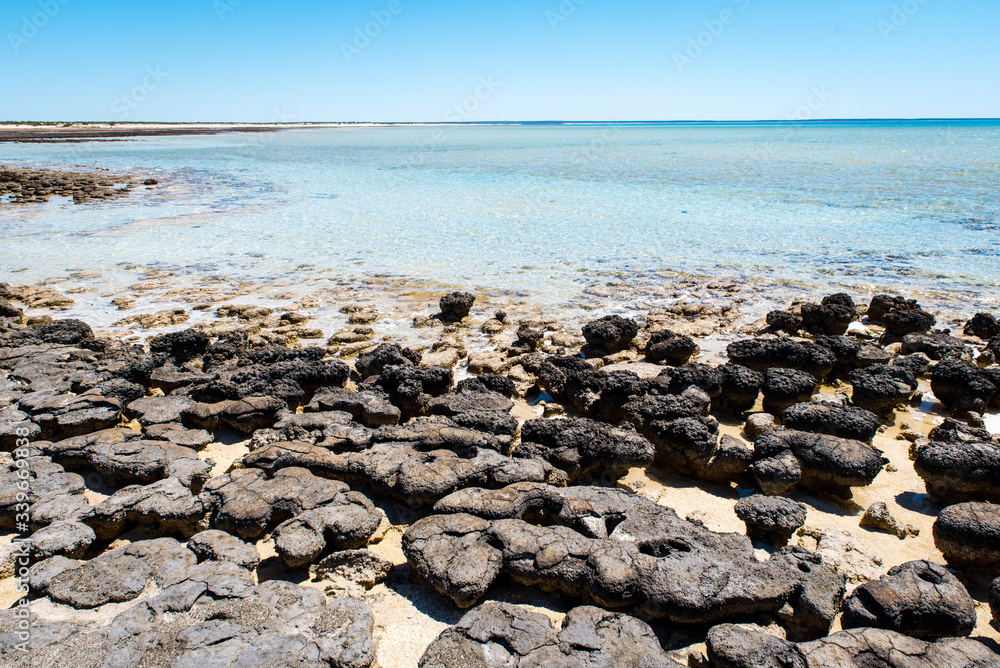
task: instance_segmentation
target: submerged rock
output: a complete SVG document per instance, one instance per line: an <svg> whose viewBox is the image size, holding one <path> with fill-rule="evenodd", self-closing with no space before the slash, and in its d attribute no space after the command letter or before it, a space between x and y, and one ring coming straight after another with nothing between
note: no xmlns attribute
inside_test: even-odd
<svg viewBox="0 0 1000 668"><path fill-rule="evenodd" d="M439 301L439 305L442 316L447 320L459 321L467 317L476 298L472 293L454 292L441 297Z"/></svg>

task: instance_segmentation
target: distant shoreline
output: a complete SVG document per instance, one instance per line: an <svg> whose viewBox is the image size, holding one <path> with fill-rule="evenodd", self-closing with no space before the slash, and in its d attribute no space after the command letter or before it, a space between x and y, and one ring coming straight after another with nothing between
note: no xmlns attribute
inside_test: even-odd
<svg viewBox="0 0 1000 668"><path fill-rule="evenodd" d="M731 125L735 126L754 125L826 125L839 126L851 124L878 125L884 124L985 123L1000 123L1000 119L984 118L920 118L916 119L825 119L791 120L678 120L615 121L569 120L438 122L311 122L289 123L189 123L133 122L129 123L101 122L0 122L0 143L36 143L73 142L148 137L209 135L228 133L257 133L309 129L337 129L365 127L501 126L582 126L605 125L629 126L652 125Z"/></svg>

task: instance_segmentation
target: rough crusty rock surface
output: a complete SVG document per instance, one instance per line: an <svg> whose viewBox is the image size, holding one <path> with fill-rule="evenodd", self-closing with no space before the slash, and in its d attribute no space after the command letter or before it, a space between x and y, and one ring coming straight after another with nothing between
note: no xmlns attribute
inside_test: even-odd
<svg viewBox="0 0 1000 668"><path fill-rule="evenodd" d="M866 486L871 483L882 469L885 462L881 451L860 441L788 429L771 429L760 435L754 445L754 476L764 493L770 495L785 495L797 486L814 490L822 489L846 497L851 496L850 488Z"/></svg>
<svg viewBox="0 0 1000 668"><path fill-rule="evenodd" d="M864 368L853 371L849 377L853 389L851 401L854 405L880 415L885 415L898 405L908 402L912 397L918 386L915 374L904 367L881 364L873 364Z"/></svg>
<svg viewBox="0 0 1000 668"><path fill-rule="evenodd" d="M921 639L931 641L946 637L969 635L975 626L976 616L974 601L957 577L940 565L921 560L908 562L890 569L886 575L878 579L861 585L845 600L841 621L843 628L870 627L888 629Z"/></svg>
<svg viewBox="0 0 1000 668"><path fill-rule="evenodd" d="M998 377L970 362L953 359L946 359L938 363L933 369L931 375L931 387L934 394L944 405L957 414L972 411L982 413L994 400L1000 392L997 382Z"/></svg>
<svg viewBox="0 0 1000 668"><path fill-rule="evenodd" d="M100 503L84 521L90 526L101 540L111 540L138 525L148 526L161 535L190 536L206 528L206 510L202 500L176 478L170 477L145 486L135 485L122 488Z"/></svg>
<svg viewBox="0 0 1000 668"><path fill-rule="evenodd" d="M871 442L880 426L880 421L877 415L862 408L832 404L823 402L797 403L786 409L782 415L783 424L791 429L825 434L867 442Z"/></svg>
<svg viewBox="0 0 1000 668"><path fill-rule="evenodd" d="M367 668L375 662L374 619L370 608L360 600L327 598L322 592L281 581L269 581L254 586L251 580L236 589L234 575L218 562L205 562L176 574L158 576L164 590L153 598L130 606L107 623L35 622L29 654L15 650L17 621L12 611L0 611L0 655L10 659L12 668L44 665L95 668L112 665L127 668L140 668L153 665L243 667L295 666L302 668ZM206 564L216 564L216 572L205 568Z"/></svg>
<svg viewBox="0 0 1000 668"><path fill-rule="evenodd" d="M281 442L266 446L244 457L246 466L273 473L292 466L307 469L327 478L332 478L372 489L378 494L392 497L414 504L431 504L455 490L472 486L502 487L515 482L528 481L540 482L565 481L565 475L544 460L506 457L492 449L472 447L462 452L456 452L450 449L424 449L418 445L402 442L381 442L361 451L336 453L323 447L299 442Z"/></svg>
<svg viewBox="0 0 1000 668"><path fill-rule="evenodd" d="M935 544L942 553L949 564L958 568L975 568L987 573L1000 573L1000 505L977 502L966 502L947 507L938 516L933 525L933 533Z"/></svg>
<svg viewBox="0 0 1000 668"><path fill-rule="evenodd" d="M554 420L539 419L526 421L521 428L521 442L515 450L515 457L540 458L565 471L571 480L600 476L612 482L626 473L629 468L650 465L654 458L654 445L627 426L618 426L584 418L565 418Z"/></svg>
<svg viewBox="0 0 1000 668"><path fill-rule="evenodd" d="M434 506L438 514L416 521L403 536L403 549L411 568L432 587L464 608L475 604L501 573L524 585L562 593L611 609L634 606L645 615L683 623L709 623L777 611L788 605L796 614L787 621L818 637L827 631L843 597L844 581L811 553L790 548L761 563L752 560L752 543L738 534L719 534L679 517L671 510L623 490L590 487L558 488L535 484L519 484L500 490L468 489L452 494Z"/></svg>
<svg viewBox="0 0 1000 668"><path fill-rule="evenodd" d="M461 320L467 317L476 298L472 293L454 292L446 295L440 298L439 303L440 311L445 320Z"/></svg>
<svg viewBox="0 0 1000 668"><path fill-rule="evenodd" d="M1000 443L967 441L963 442L933 442L919 449L913 467L923 480L931 497L945 504L952 504L970 500L1000 502Z"/></svg>
<svg viewBox="0 0 1000 668"><path fill-rule="evenodd" d="M868 628L846 630L821 639L797 644L782 639L750 626L725 624L714 627L709 631L707 640L708 668L859 668L987 668L997 664L998 656L986 643L964 638L949 638L930 643L889 630Z"/></svg>
<svg viewBox="0 0 1000 668"><path fill-rule="evenodd" d="M737 516L746 524L748 537L754 541L760 541L779 547L784 547L796 530L804 524L806 519L806 507L801 503L781 497L771 497L760 495L752 495L738 501L734 509Z"/></svg>
<svg viewBox="0 0 1000 668"><path fill-rule="evenodd" d="M209 514L212 527L228 532L245 539L256 539L268 531L275 530L275 548L287 563L296 566L338 546L353 547L364 544L380 523L381 516L366 498L352 491L342 482L319 478L303 468L286 468L275 472L270 480L260 469L241 469L213 479L206 484L201 497Z"/></svg>
<svg viewBox="0 0 1000 668"><path fill-rule="evenodd" d="M682 395L667 394L643 397L626 405L626 418L639 433L651 441L656 449L656 461L682 473L705 479L725 482L742 477L751 463L752 453L749 447L742 447L738 439L720 439L719 422L708 415L710 404L709 396L697 388L690 388Z"/></svg>
<svg viewBox="0 0 1000 668"><path fill-rule="evenodd" d="M187 548L195 554L199 561L228 561L236 564L241 567L251 571L255 569L260 561L260 556L255 547L226 532L217 530L205 530L192 536L187 543Z"/></svg>
<svg viewBox="0 0 1000 668"><path fill-rule="evenodd" d="M727 353L731 362L761 372L771 368L798 369L811 374L821 381L825 379L836 363L836 356L827 349L814 343L784 338L756 338L733 342L727 346Z"/></svg>
<svg viewBox="0 0 1000 668"><path fill-rule="evenodd" d="M582 333L590 346L606 353L620 352L629 346L638 333L639 326L635 321L615 315L609 315L588 323L583 328Z"/></svg>
<svg viewBox="0 0 1000 668"><path fill-rule="evenodd" d="M453 668L457 666L484 668L521 668L548 666L570 666L582 668L613 668L630 666L648 668L680 668L679 664L668 658L651 628L644 622L634 617L589 606L576 607L567 613L558 632L547 617L512 604L490 602L469 611L454 625L444 630L427 648L419 662L420 668Z"/></svg>

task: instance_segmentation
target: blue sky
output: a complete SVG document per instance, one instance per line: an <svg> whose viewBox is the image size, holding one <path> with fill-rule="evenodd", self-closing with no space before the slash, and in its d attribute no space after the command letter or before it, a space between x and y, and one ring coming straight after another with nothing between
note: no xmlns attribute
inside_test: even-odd
<svg viewBox="0 0 1000 668"><path fill-rule="evenodd" d="M0 4L0 64L6 80L0 103L1 120L236 121L393 121L589 119L594 120L759 119L893 117L1000 117L1000 4L994 0L515 0L500 2L408 0L282 0L3 0Z"/></svg>

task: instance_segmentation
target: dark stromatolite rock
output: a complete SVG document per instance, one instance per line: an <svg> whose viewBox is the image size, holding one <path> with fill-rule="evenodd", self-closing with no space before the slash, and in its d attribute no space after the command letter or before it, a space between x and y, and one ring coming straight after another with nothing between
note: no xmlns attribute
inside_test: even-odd
<svg viewBox="0 0 1000 668"><path fill-rule="evenodd" d="M229 561L241 567L251 571L255 569L260 561L260 555L255 547L224 531L209 529L191 536L186 547L193 552L200 562L207 561Z"/></svg>
<svg viewBox="0 0 1000 668"><path fill-rule="evenodd" d="M965 325L962 332L967 336L975 336L983 340L988 340L1000 335L1000 321L992 314L980 312L974 315Z"/></svg>
<svg viewBox="0 0 1000 668"><path fill-rule="evenodd" d="M770 368L781 368L802 370L813 375L820 381L824 380L837 362L835 355L827 349L814 343L795 340L787 338L757 338L733 342L727 346L727 353L731 362L757 371L765 371Z"/></svg>
<svg viewBox="0 0 1000 668"><path fill-rule="evenodd" d="M471 412L498 412L507 413L514 407L514 402L509 398L499 393L487 390L488 391L455 391L429 400L427 408L431 414L453 417L460 414Z"/></svg>
<svg viewBox="0 0 1000 668"><path fill-rule="evenodd" d="M888 629L928 641L949 637L969 635L976 625L975 603L959 579L942 566L926 561L910 561L889 570L886 576L860 585L845 601L842 625L844 629L864 627Z"/></svg>
<svg viewBox="0 0 1000 668"><path fill-rule="evenodd" d="M635 321L615 315L610 315L587 323L582 330L583 335L589 345L607 353L614 353L627 349L638 333L639 326Z"/></svg>
<svg viewBox="0 0 1000 668"><path fill-rule="evenodd" d="M455 389L457 393L470 392L474 393L479 392L492 392L500 394L506 397L512 397L516 392L516 387L513 381L505 376L492 373L485 373L472 378L467 378L457 383Z"/></svg>
<svg viewBox="0 0 1000 668"><path fill-rule="evenodd" d="M31 393L23 396L18 405L19 409L29 415L32 422L38 425L41 431L40 437L45 439L64 438L86 434L113 426L118 422L122 412L121 406L117 400L104 397L96 391L90 391L79 395L67 394Z"/></svg>
<svg viewBox="0 0 1000 668"><path fill-rule="evenodd" d="M452 292L440 298L439 305L441 314L445 320L460 321L468 316L476 298L472 293Z"/></svg>
<svg viewBox="0 0 1000 668"><path fill-rule="evenodd" d="M916 376L906 368L892 365L875 364L853 371L849 377L853 388L851 400L853 404L879 415L884 415L890 412L896 407L911 400L918 387Z"/></svg>
<svg viewBox="0 0 1000 668"><path fill-rule="evenodd" d="M251 439L251 450L279 441L300 441L310 443L321 443L327 447L356 450L370 445L374 431L355 422L349 413L337 411L294 413L284 410L279 413L277 422L270 428L266 428L255 431Z"/></svg>
<svg viewBox="0 0 1000 668"><path fill-rule="evenodd" d="M941 331L936 330L928 333L910 334L903 337L900 354L905 356L922 353L932 360L953 359L961 359L966 351L964 342Z"/></svg>
<svg viewBox="0 0 1000 668"><path fill-rule="evenodd" d="M867 628L846 630L821 639L797 644L782 639L750 626L725 624L713 627L708 633L707 650L709 668L873 668L986 668L997 664L997 654L984 643L968 638L951 638L929 643L890 630Z"/></svg>
<svg viewBox="0 0 1000 668"><path fill-rule="evenodd" d="M797 613L797 626L810 629L814 637L826 633L844 594L844 581L814 555L798 550L784 551L763 563L752 560L752 544L744 535L715 533L698 524L681 519L671 510L623 490L591 487L555 488L546 485L522 484L499 490L466 489L443 499L434 507L439 514L416 521L403 536L403 548L412 569L431 586L463 608L474 604L502 572L521 584L580 598L610 609L635 606L645 615L683 623L711 623L781 610L786 604Z"/></svg>
<svg viewBox="0 0 1000 668"><path fill-rule="evenodd" d="M766 316L766 323L769 328L775 331L785 332L789 334L797 334L802 328L803 322L803 318L799 315L783 310L771 310Z"/></svg>
<svg viewBox="0 0 1000 668"><path fill-rule="evenodd" d="M336 453L322 447L305 443L283 442L265 446L244 457L244 465L270 472L277 472L290 467L302 467L319 475L371 489L380 495L399 499L412 504L432 504L444 496L464 487L477 486L496 488L523 481L542 482L565 482L567 475L540 458L511 458L489 449L474 447L460 453L448 449L426 450L413 443L382 442L362 451Z"/></svg>
<svg viewBox="0 0 1000 668"><path fill-rule="evenodd" d="M986 442L991 440L991 434L985 429L971 427L967 423L958 421L952 418L945 418L943 422L935 427L927 434L930 441L957 443L962 442Z"/></svg>
<svg viewBox="0 0 1000 668"><path fill-rule="evenodd" d="M416 367L405 365L386 366L375 382L388 394L390 401L400 409L405 417L426 414L431 398L443 395L451 388L453 381L453 374L451 370L438 367Z"/></svg>
<svg viewBox="0 0 1000 668"><path fill-rule="evenodd" d="M696 388L689 388L684 395L664 395L648 396L630 403L626 408L626 419L644 436L655 445L656 461L681 473L712 481L726 482L743 479L752 459L752 449L733 437L720 438L719 426L715 418L707 416L710 404L707 395Z"/></svg>
<svg viewBox="0 0 1000 668"><path fill-rule="evenodd" d="M304 511L278 525L273 532L276 551L287 566L295 568L314 562L327 551L351 549L364 546L381 522L383 515L377 511L369 500L357 492L345 491L327 503Z"/></svg>
<svg viewBox="0 0 1000 668"><path fill-rule="evenodd" d="M939 515L933 524L933 534L936 547L940 550L949 564L958 568L968 568L992 574L1000 573L1000 506L981 502L965 502L946 507Z"/></svg>
<svg viewBox="0 0 1000 668"><path fill-rule="evenodd" d="M453 416L452 421L461 427L475 431L513 439L517 432L519 425L518 420L509 413L500 411L470 411Z"/></svg>
<svg viewBox="0 0 1000 668"><path fill-rule="evenodd" d="M882 323L886 331L886 338L893 340L899 339L909 334L928 332L937 323L934 315L919 308L913 309L893 309L882 316Z"/></svg>
<svg viewBox="0 0 1000 668"><path fill-rule="evenodd" d="M796 403L808 401L818 386L818 382L814 376L806 372L782 368L771 368L766 370L762 391L764 396L763 403L764 410L778 416L787 408Z"/></svg>
<svg viewBox="0 0 1000 668"><path fill-rule="evenodd" d="M996 382L997 378L987 370L981 369L972 363L960 360L946 359L938 363L933 369L931 377L931 387L934 394L948 409L958 413L973 411L982 413L997 396L1000 391Z"/></svg>
<svg viewBox="0 0 1000 668"><path fill-rule="evenodd" d="M876 364L889 364L893 358L891 354L876 344L863 341L853 336L842 335L844 336L821 336L817 337L816 343L830 350L836 357L836 363L835 370L838 376L845 376L855 369L864 368Z"/></svg>
<svg viewBox="0 0 1000 668"><path fill-rule="evenodd" d="M756 402L764 383L764 374L736 364L728 363L718 367L723 375L722 391L718 398L713 399L713 408L724 412L737 414L746 412L752 409Z"/></svg>
<svg viewBox="0 0 1000 668"><path fill-rule="evenodd" d="M86 487L84 479L78 474L66 472L64 468L47 457L35 454L16 460L8 453L0 453L0 530L14 531L16 524L15 519L18 514L24 512L23 507L19 509L20 504L27 503L31 530L37 530L55 522L80 521L92 511L84 493ZM17 462L24 462L20 467Z"/></svg>
<svg viewBox="0 0 1000 668"><path fill-rule="evenodd" d="M414 418L403 425L386 426L372 432L370 440L371 444L388 443L407 443L420 450L429 451L446 449L461 454L471 453L475 448L486 449L508 454L513 440L511 435L496 433L490 430L482 430L474 426L464 426L458 422L465 416L476 416L475 412L461 414L452 418L441 416L433 416ZM353 448L358 451L363 448Z"/></svg>
<svg viewBox="0 0 1000 668"><path fill-rule="evenodd" d="M320 349L301 349L301 356L280 357L275 361L270 361L270 356L263 357L267 362L239 366L233 369L219 371L216 378L191 388L188 392L192 398L204 403L214 403L226 400L239 400L260 397L276 397L290 404L301 404L316 390L327 387L344 387L350 373L349 367L341 361L318 359L316 354L306 354L302 351Z"/></svg>
<svg viewBox="0 0 1000 668"><path fill-rule="evenodd" d="M832 436L788 429L777 429L764 432L755 442L753 472L762 490L769 495L785 495L798 485L809 490L823 490L849 497L852 487L861 487L869 485L882 469L885 461L880 450L860 441Z"/></svg>
<svg viewBox="0 0 1000 668"><path fill-rule="evenodd" d="M151 397L145 397L129 403L126 407L126 414L130 417L138 420L144 426L175 422L180 422L184 411L196 402L187 396L175 395L173 396Z"/></svg>
<svg viewBox="0 0 1000 668"><path fill-rule="evenodd" d="M200 497L210 515L212 527L223 530L245 539L255 539L284 521L309 510L333 503L338 505L353 504L353 500L345 496L350 490L343 482L321 478L302 468L290 467L274 471L273 477L268 480L263 470L251 468L235 470L222 476L213 478L206 483Z"/></svg>
<svg viewBox="0 0 1000 668"><path fill-rule="evenodd" d="M166 656L170 666L295 666L299 668L369 668L375 660L373 613L365 603L351 599L333 599L316 590L277 580L254 585L238 578L239 567L228 563L206 562L180 571L189 577L176 583L164 578L165 589L152 598L128 606L111 621L80 623L34 619L30 659L15 649L17 621L13 611L0 611L0 653L10 660L12 668L26 668L39 665L69 665L84 668L112 665L128 668L160 665Z"/></svg>
<svg viewBox="0 0 1000 668"><path fill-rule="evenodd" d="M967 441L963 442L933 442L919 450L913 468L924 481L929 495L942 503L951 504L973 500L1000 503L1000 443Z"/></svg>
<svg viewBox="0 0 1000 668"><path fill-rule="evenodd" d="M752 495L738 501L734 509L736 514L746 525L748 537L752 540L763 542L779 547L784 547L796 530L804 524L806 517L806 507L801 503L780 497L771 497L760 495Z"/></svg>
<svg viewBox="0 0 1000 668"><path fill-rule="evenodd" d="M93 466L111 485L148 484L169 476L177 477L190 485L203 478L211 466L199 459L197 452L190 448L179 446L165 440L144 440L141 432L125 428L112 428L52 443L46 442L38 444L39 450L71 471Z"/></svg>
<svg viewBox="0 0 1000 668"><path fill-rule="evenodd" d="M72 559L79 559L83 556L84 552L97 538L94 532L88 525L74 521L59 521L51 524L34 532L30 538L30 550L32 558L37 561L59 555Z"/></svg>
<svg viewBox="0 0 1000 668"><path fill-rule="evenodd" d="M566 400L582 415L609 421L622 421L625 416L625 405L635 398L645 395L648 384L635 373L623 370L610 372L593 369L571 373L566 380L565 389Z"/></svg>
<svg viewBox="0 0 1000 668"><path fill-rule="evenodd" d="M112 540L136 526L147 526L160 535L175 535L188 537L206 528L205 521L206 509L200 498L176 478L166 478L148 485L135 485L122 488L96 506L91 515L84 519L100 540Z"/></svg>
<svg viewBox="0 0 1000 668"><path fill-rule="evenodd" d="M867 312L867 317L870 322L877 323L882 323L885 315L893 310L901 310L916 309L920 307L915 300L907 300L901 296L884 294L877 294L872 297Z"/></svg>
<svg viewBox="0 0 1000 668"><path fill-rule="evenodd" d="M145 435L150 439L167 441L178 446L200 450L214 442L212 434L205 430L197 430L188 429L177 423L164 423L147 426L144 431Z"/></svg>
<svg viewBox="0 0 1000 668"><path fill-rule="evenodd" d="M785 426L791 429L821 433L868 442L872 441L880 425L880 421L877 415L862 408L818 402L796 404L786 409L782 415L782 420Z"/></svg>
<svg viewBox="0 0 1000 668"><path fill-rule="evenodd" d="M697 388L705 393L715 402L722 394L726 376L723 366L713 366L702 363L688 363L678 367L667 369L660 373L652 382L649 389L649 394L669 394L680 395L690 388Z"/></svg>
<svg viewBox="0 0 1000 668"><path fill-rule="evenodd" d="M41 428L30 420L30 416L12 406L0 408L0 450L12 451L20 440L25 439L29 441L38 440L41 436Z"/></svg>
<svg viewBox="0 0 1000 668"><path fill-rule="evenodd" d="M667 330L652 333L645 349L645 360L652 363L666 363L673 366L679 366L686 363L700 351L696 342L691 337L674 333Z"/></svg>
<svg viewBox="0 0 1000 668"><path fill-rule="evenodd" d="M270 396L251 396L241 400L229 400L213 403L195 403L182 411L182 422L186 425L209 430L214 430L227 426L243 433L249 434L259 429L272 426L278 419L280 413L287 408L285 402Z"/></svg>
<svg viewBox="0 0 1000 668"><path fill-rule="evenodd" d="M168 356L177 364L182 364L204 354L207 350L211 340L209 336L203 332L193 329L189 329L181 331L154 336L148 340L148 345L151 352L164 354Z"/></svg>
<svg viewBox="0 0 1000 668"><path fill-rule="evenodd" d="M386 425L397 424L401 418L400 410L389 402L387 398L375 392L365 391L356 392L342 388L323 388L314 394L312 401L303 409L307 412L343 411L348 413L356 420L365 426L374 428Z"/></svg>
<svg viewBox="0 0 1000 668"><path fill-rule="evenodd" d="M618 426L585 418L541 419L525 421L521 429L521 444L515 449L515 457L540 458L566 472L570 480L585 479L599 476L613 482L626 473L629 468L646 466L652 463L654 458L654 445L627 426Z"/></svg>
<svg viewBox="0 0 1000 668"><path fill-rule="evenodd" d="M557 400L564 400L566 384L569 376L576 372L589 372L595 368L585 360L579 357L551 356L544 359L539 366L537 373L539 387Z"/></svg>
<svg viewBox="0 0 1000 668"><path fill-rule="evenodd" d="M578 666L582 668L614 668L626 666L649 668L680 668L679 664L669 659L649 625L634 617L589 606L576 607L568 612L558 633L547 617L512 604L489 602L468 612L454 625L446 629L428 646L420 660L419 668L452 668L456 666L474 666L484 668L558 666Z"/></svg>
<svg viewBox="0 0 1000 668"><path fill-rule="evenodd" d="M853 321L857 319L857 312L853 304L849 305L841 303L830 303L817 304L803 303L801 309L802 328L815 335L843 335Z"/></svg>
<svg viewBox="0 0 1000 668"><path fill-rule="evenodd" d="M382 343L373 350L369 352L361 354L355 362L355 367L362 378L379 375L387 366L414 365L419 363L421 357L394 343Z"/></svg>
<svg viewBox="0 0 1000 668"><path fill-rule="evenodd" d="M66 345L77 345L94 338L94 332L89 325L79 320L71 319L64 320L53 320L39 326L36 331L40 339L45 342Z"/></svg>
<svg viewBox="0 0 1000 668"><path fill-rule="evenodd" d="M146 392L146 388L139 384L117 377L112 377L98 383L96 387L100 394L107 398L117 400L121 406L128 406L128 404L145 396Z"/></svg>
<svg viewBox="0 0 1000 668"><path fill-rule="evenodd" d="M23 316L23 312L22 309L16 307L8 300L6 298L0 297L0 317L13 319L16 321L20 321Z"/></svg>

